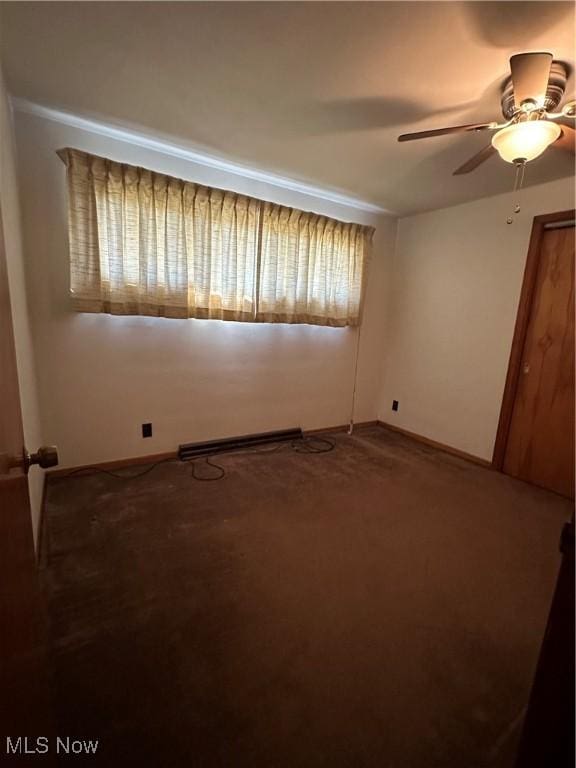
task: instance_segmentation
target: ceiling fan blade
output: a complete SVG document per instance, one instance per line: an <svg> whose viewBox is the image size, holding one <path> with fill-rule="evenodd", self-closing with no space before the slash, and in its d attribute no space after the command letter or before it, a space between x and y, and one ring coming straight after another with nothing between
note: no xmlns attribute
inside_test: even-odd
<svg viewBox="0 0 576 768"><path fill-rule="evenodd" d="M492 122L490 123L479 123L429 130L413 133L402 134L398 138L399 142L411 141L421 139L443 135L464 132L473 132L491 129L495 129L498 123Z"/></svg>
<svg viewBox="0 0 576 768"><path fill-rule="evenodd" d="M510 58L510 65L514 94L515 107L520 108L523 102L527 100L534 101L539 107L543 107L549 80L550 70L553 57L551 53L544 52L516 54Z"/></svg>
<svg viewBox="0 0 576 768"><path fill-rule="evenodd" d="M551 145L552 147L564 150L574 154L576 153L576 130L569 126L561 125L562 133L560 137Z"/></svg>
<svg viewBox="0 0 576 768"><path fill-rule="evenodd" d="M461 166L454 171L452 175L461 175L466 174L476 169L480 165L491 157L496 151L490 143Z"/></svg>

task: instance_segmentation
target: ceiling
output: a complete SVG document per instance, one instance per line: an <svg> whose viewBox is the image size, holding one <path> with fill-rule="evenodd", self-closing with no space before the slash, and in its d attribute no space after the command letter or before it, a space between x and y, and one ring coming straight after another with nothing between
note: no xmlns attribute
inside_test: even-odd
<svg viewBox="0 0 576 768"><path fill-rule="evenodd" d="M466 134L398 145L395 137L402 132L501 118L499 96L511 53L530 50L547 50L574 67L574 5L570 2L510 2L475 3L435 2L99 2L10 2L1 4L2 60L10 93L40 103L126 126L136 127L253 167L342 192L400 214L437 208L505 191L513 186L513 168L495 156L469 176L452 177L452 171L488 142L482 134ZM526 168L526 184L538 183L574 173L573 156L550 149ZM574 76L570 77L567 93L574 98Z"/></svg>

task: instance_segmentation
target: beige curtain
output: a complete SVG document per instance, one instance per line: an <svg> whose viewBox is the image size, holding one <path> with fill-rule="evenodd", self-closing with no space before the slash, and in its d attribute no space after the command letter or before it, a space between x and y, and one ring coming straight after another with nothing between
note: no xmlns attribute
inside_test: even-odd
<svg viewBox="0 0 576 768"><path fill-rule="evenodd" d="M257 320L268 322L301 323L336 326L356 325L359 320L364 267L371 243L373 229L359 225L340 222L334 219L264 202Z"/></svg>
<svg viewBox="0 0 576 768"><path fill-rule="evenodd" d="M78 311L246 321L306 323L340 326L358 324L364 267L373 229L342 222L217 189L207 187L67 148L58 153L67 166L69 212L70 284L73 306Z"/></svg>

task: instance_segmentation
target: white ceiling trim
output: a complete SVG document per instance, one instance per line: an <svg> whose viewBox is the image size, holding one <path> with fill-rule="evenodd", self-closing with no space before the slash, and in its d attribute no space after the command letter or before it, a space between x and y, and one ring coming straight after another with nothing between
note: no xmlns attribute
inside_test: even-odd
<svg viewBox="0 0 576 768"><path fill-rule="evenodd" d="M52 121L125 142L148 149L193 162L197 164L307 195L315 198L371 213L392 214L392 212L374 204L327 189L322 188L223 159L219 157L144 135L133 130L119 128L110 124L90 119L32 102L23 98L11 97L12 107L15 111L39 116Z"/></svg>

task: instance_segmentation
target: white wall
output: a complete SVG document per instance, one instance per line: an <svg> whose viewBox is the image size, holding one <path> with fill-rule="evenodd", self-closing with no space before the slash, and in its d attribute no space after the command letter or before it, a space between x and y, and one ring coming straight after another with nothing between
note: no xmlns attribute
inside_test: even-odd
<svg viewBox="0 0 576 768"><path fill-rule="evenodd" d="M381 373L380 335L384 326L388 275L395 237L396 220L356 210L230 174L31 114L17 113L16 118L29 296L38 363L41 408L46 441L58 444L63 467L174 450L179 443L295 426L310 430L349 422L357 331L298 325L239 324L214 321L182 320L79 314L69 311L64 167L54 152L61 147L70 146L210 185L232 189L258 197L344 219L372 224L377 228L367 290L359 367L356 421L375 420ZM152 421L154 434L150 440L141 438L140 424Z"/></svg>
<svg viewBox="0 0 576 768"><path fill-rule="evenodd" d="M523 190L520 196L522 210L511 226L506 223L517 198L511 194L495 196L462 205L404 218L399 221L397 242L392 269L393 275L385 353L386 364L379 408L379 419L485 459L491 459L494 444L533 218L537 215L574 208L574 178L568 178ZM399 412L391 411L392 399L399 400Z"/></svg>
<svg viewBox="0 0 576 768"><path fill-rule="evenodd" d="M34 354L25 285L25 276L15 158L12 118L2 74L0 68L0 204L6 252L8 278L11 297L13 327L15 340L21 404L24 438L28 450L35 451L42 444L42 434L39 415ZM43 486L43 471L35 467L31 471L28 480L34 539L36 544Z"/></svg>

